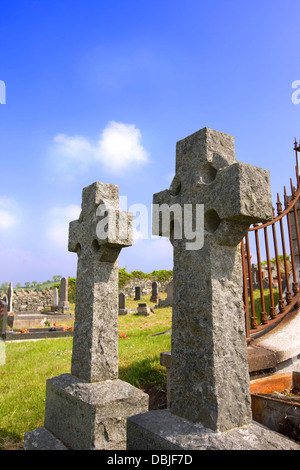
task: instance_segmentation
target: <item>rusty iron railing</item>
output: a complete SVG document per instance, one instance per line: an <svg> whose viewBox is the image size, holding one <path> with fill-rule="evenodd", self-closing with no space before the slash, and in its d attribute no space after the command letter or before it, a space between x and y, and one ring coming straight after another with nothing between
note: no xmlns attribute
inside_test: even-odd
<svg viewBox="0 0 300 470"><path fill-rule="evenodd" d="M298 159L298 153L300 149L300 144L295 140L294 148L296 155L296 189L291 178L291 196L288 196L284 186L284 201L285 207L283 211L279 194L277 194L277 216L273 207L273 220L264 224L256 224L251 227L241 244L244 296L245 321L247 341L251 341L251 335L279 321L296 307L300 307L300 293L299 278L300 260L300 237L297 211L300 207L297 203L300 198L300 185ZM271 259L269 238L273 239L274 258ZM257 264L251 266L251 250L255 252ZM266 259L262 262L261 238L263 242ZM285 241L288 237L288 245Z"/></svg>

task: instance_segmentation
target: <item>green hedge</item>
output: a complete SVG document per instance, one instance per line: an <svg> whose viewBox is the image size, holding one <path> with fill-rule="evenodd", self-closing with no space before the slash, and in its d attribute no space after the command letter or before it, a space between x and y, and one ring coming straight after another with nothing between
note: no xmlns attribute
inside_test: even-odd
<svg viewBox="0 0 300 470"><path fill-rule="evenodd" d="M171 270L155 270L150 273L143 273L145 272L135 270L130 273L127 272L126 267L119 269L119 288L123 288L130 280L135 278L140 279L152 279L157 281L160 282L170 281L172 279L173 275L173 271Z"/></svg>

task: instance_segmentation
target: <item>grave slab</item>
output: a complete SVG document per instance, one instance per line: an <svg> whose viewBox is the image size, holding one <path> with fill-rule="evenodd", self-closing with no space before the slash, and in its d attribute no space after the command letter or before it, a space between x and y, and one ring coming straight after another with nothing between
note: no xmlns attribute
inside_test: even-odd
<svg viewBox="0 0 300 470"><path fill-rule="evenodd" d="M300 445L294 441L259 424L254 422L238 428L234 428L226 432L215 432L210 429L203 427L200 423L196 424L171 414L170 410L158 410L134 416L128 419L127 437L127 450L157 450L161 451L172 450L244 450L253 451L262 450L300 450Z"/></svg>

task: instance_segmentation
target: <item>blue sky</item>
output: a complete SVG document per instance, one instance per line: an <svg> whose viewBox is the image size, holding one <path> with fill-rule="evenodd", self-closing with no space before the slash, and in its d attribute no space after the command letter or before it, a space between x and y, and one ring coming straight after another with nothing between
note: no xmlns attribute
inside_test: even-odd
<svg viewBox="0 0 300 470"><path fill-rule="evenodd" d="M293 140L300 137L300 105L292 103L292 83L300 79L300 31L298 25L300 6L299 0L223 0L205 1L151 0L64 1L50 0L2 0L0 15L0 78L6 85L6 104L0 104L0 145L1 167L0 202L0 282L45 281L55 275L76 276L77 255L67 252L68 223L79 216L82 188L96 181L117 184L121 196L127 197L129 207L133 204L145 204L149 209L149 224L153 193L168 188L175 168L175 143L205 126L233 135L235 139L237 160L270 169L273 199L294 174ZM148 240L137 237L132 247L121 251L119 266L146 271L172 268L172 251L168 240Z"/></svg>

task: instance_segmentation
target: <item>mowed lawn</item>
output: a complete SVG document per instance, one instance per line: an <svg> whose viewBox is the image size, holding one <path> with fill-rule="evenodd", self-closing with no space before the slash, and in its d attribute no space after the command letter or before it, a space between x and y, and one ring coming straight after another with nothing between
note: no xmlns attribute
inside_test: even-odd
<svg viewBox="0 0 300 470"><path fill-rule="evenodd" d="M0 366L0 449L4 450L13 449L22 449L22 444L25 433L43 425L44 419L46 380L55 376L71 372L72 337L31 341L0 342L5 358L4 364ZM160 364L160 353L171 349L171 334L155 334L169 330L171 326L172 308L163 308L154 310L155 313L147 317L131 314L124 316L119 316L119 378L142 389L154 383L158 388L163 386L165 382L165 369ZM132 308L139 302L130 300L126 307ZM148 306L154 306L146 297Z"/></svg>

